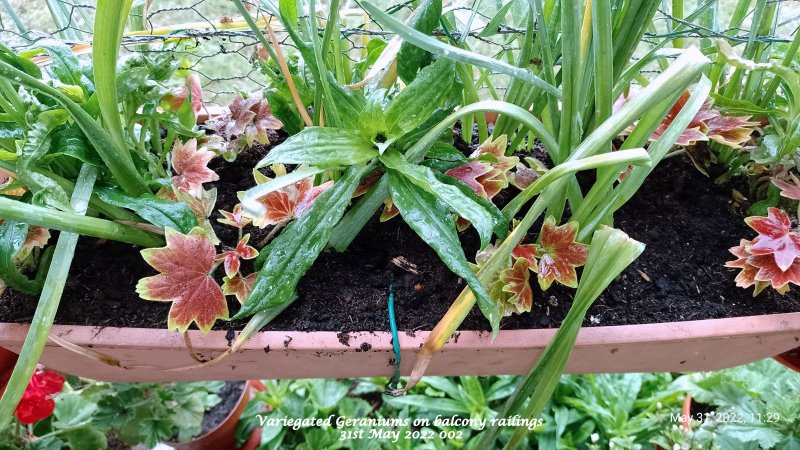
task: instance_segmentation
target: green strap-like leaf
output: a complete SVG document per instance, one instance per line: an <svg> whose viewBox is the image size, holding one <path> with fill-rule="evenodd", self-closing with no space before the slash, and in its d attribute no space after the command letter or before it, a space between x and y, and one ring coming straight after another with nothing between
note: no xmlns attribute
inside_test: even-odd
<svg viewBox="0 0 800 450"><path fill-rule="evenodd" d="M556 88L535 75L529 70L513 66L497 59L472 52L444 43L433 37L424 34L409 27L369 2L362 2L362 6L378 24L398 34L405 40L430 52L446 58L482 67L518 78L539 88L548 93L560 98L561 92Z"/></svg>
<svg viewBox="0 0 800 450"><path fill-rule="evenodd" d="M391 196L406 223L439 255L443 263L455 274L465 280L472 290L483 313L490 322L493 330L497 330L499 326L499 312L497 306L491 299L486 290L468 264L460 243L452 216L447 212L447 208L434 197L402 174L391 169L387 169Z"/></svg>
<svg viewBox="0 0 800 450"><path fill-rule="evenodd" d="M391 131L401 134L412 131L429 119L436 109L444 104L450 96L454 80L455 64L450 59L441 58L433 64L423 69L415 79L388 104L385 111L387 128Z"/></svg>
<svg viewBox="0 0 800 450"><path fill-rule="evenodd" d="M487 209L485 204L479 204L470 197L465 195L464 191L453 185L441 182L430 168L423 166L408 163L402 155L394 150L389 150L380 157L381 162L387 167L401 173L406 179L437 198L460 216L471 222L478 232L481 240L481 248L485 248L491 240L493 229L497 226L494 217L503 216L496 207L492 206L496 210L496 215L491 214Z"/></svg>
<svg viewBox="0 0 800 450"><path fill-rule="evenodd" d="M310 267L327 244L333 227L341 218L352 197L353 193L363 177L375 167L369 165L350 168L332 187L321 194L306 213L289 224L283 232L261 251L263 263L252 292L244 303L241 309L231 320L241 319L263 310L280 305L290 299L300 279Z"/></svg>
<svg viewBox="0 0 800 450"><path fill-rule="evenodd" d="M268 155L259 162L256 167L263 167L274 163L295 164L308 164L323 168L329 168L362 164L378 156L378 152L370 141L364 138L358 130L332 128L310 127L298 133L270 151Z"/></svg>
<svg viewBox="0 0 800 450"><path fill-rule="evenodd" d="M107 187L98 187L94 191L102 201L111 205L132 210L144 219L156 226L163 229L169 227L187 234L198 225L196 217L185 202L175 202L157 197L151 194L144 194L138 198L127 195L119 189Z"/></svg>

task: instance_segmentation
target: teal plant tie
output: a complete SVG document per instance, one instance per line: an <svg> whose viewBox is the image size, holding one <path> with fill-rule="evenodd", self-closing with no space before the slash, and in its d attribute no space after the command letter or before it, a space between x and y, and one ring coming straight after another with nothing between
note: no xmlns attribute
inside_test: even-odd
<svg viewBox="0 0 800 450"><path fill-rule="evenodd" d="M395 356L394 360L395 374L389 382L387 386L390 389L397 389L400 378L400 370L401 356L398 333L394 310L394 297L393 284L390 284L389 290L388 307L389 323L392 336L393 349Z"/></svg>

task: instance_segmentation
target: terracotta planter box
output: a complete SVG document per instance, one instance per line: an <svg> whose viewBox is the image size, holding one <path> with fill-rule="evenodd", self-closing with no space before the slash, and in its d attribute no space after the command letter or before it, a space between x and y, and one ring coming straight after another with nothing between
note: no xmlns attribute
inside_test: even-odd
<svg viewBox="0 0 800 450"><path fill-rule="evenodd" d="M112 367L75 353L49 341L41 361L46 367L81 376L106 381L168 381L387 376L393 374L391 336L386 332L349 333L348 345L342 343L335 332L268 331L259 333L240 351L213 365L191 370L171 371L165 369L195 365L181 334L166 330L56 325L52 331L65 340L117 358L126 368ZM800 346L800 313L639 325L582 328L567 368L572 373L716 370L774 356ZM554 329L542 330L505 330L492 343L488 332L461 331L429 365L428 375L482 375L527 373L554 334ZM206 335L192 330L191 341L196 352L208 360L228 349L225 331L214 331ZM415 355L429 333L420 331L413 336L401 332L402 372L407 375L413 366ZM0 346L19 352L28 328L27 324L0 324Z"/></svg>

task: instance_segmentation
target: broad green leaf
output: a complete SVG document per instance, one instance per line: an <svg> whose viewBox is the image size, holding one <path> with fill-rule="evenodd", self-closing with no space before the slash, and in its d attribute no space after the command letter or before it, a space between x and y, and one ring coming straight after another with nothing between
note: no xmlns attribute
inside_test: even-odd
<svg viewBox="0 0 800 450"><path fill-rule="evenodd" d="M55 109L42 112L37 118L36 122L32 123L26 135L24 143L18 155L16 170L18 179L27 185L34 197L34 202L54 207L63 211L71 211L69 197L65 190L57 182L36 170L38 166L42 164L41 159L49 150L51 146L51 134L54 129L66 122L69 116L64 109Z"/></svg>
<svg viewBox="0 0 800 450"><path fill-rule="evenodd" d="M493 230L496 236L500 239L505 239L508 233L509 218L498 209L496 205L490 201L480 196L476 193L468 186L459 180L455 178L445 175L442 173L434 172L434 174L439 181L445 184L453 186L460 190L462 194L479 204L492 216L494 226Z"/></svg>
<svg viewBox="0 0 800 450"><path fill-rule="evenodd" d="M52 135L52 143L47 157L65 155L76 159L84 163L99 167L103 164L102 160L83 134L77 126L66 126L54 131Z"/></svg>
<svg viewBox="0 0 800 450"><path fill-rule="evenodd" d="M24 131L18 124L11 122L0 121L0 139L20 139L24 136Z"/></svg>
<svg viewBox="0 0 800 450"><path fill-rule="evenodd" d="M111 205L132 210L144 219L156 226L163 229L168 228L178 229L181 233L188 234L194 227L198 225L196 217L187 204L183 202L175 202L157 197L151 194L144 194L138 197L132 197L113 187L96 187L95 192L101 200Z"/></svg>
<svg viewBox="0 0 800 450"><path fill-rule="evenodd" d="M84 93L88 96L94 89L93 83L84 76L81 70L81 63L68 46L60 43L53 43L42 46L52 58L52 62L49 67L57 78L63 83L70 85L79 86L83 89Z"/></svg>
<svg viewBox="0 0 800 450"><path fill-rule="evenodd" d="M372 141L377 136L382 134L385 139L387 130L386 119L383 109L383 100L385 93L382 89L372 93L367 97L365 106L358 119L359 125L358 127L361 131L364 138Z"/></svg>
<svg viewBox="0 0 800 450"><path fill-rule="evenodd" d="M303 121L298 112L296 107L291 99L284 96L277 89L269 89L264 91L264 95L269 103L273 115L284 123L284 129L289 135L293 135L299 132L303 129L304 125Z"/></svg>
<svg viewBox="0 0 800 450"><path fill-rule="evenodd" d="M326 124L332 127L336 127L350 129L357 129L359 125L359 118L365 106L365 100L359 91L354 91L346 88L336 81L336 79L330 71L325 70L327 84L330 98L326 100L326 111L325 109Z"/></svg>
<svg viewBox="0 0 800 450"><path fill-rule="evenodd" d="M25 275L20 272L14 257L22 247L28 234L28 224L14 221L6 218L0 226L0 278L10 287L18 291L30 294L36 294L41 290L42 286L41 280L31 280Z"/></svg>
<svg viewBox="0 0 800 450"><path fill-rule="evenodd" d="M324 168L362 164L378 156L378 153L371 142L363 137L360 131L356 130L333 128L309 127L288 139L278 146L273 148L255 167L260 168L274 163L295 164L307 164Z"/></svg>
<svg viewBox="0 0 800 450"><path fill-rule="evenodd" d="M68 392L58 395L54 412L56 420L54 425L59 428L66 428L75 427L85 422L89 421L94 413L98 408L97 404L84 398L77 392Z"/></svg>
<svg viewBox="0 0 800 450"><path fill-rule="evenodd" d="M372 166L351 167L332 187L321 194L306 213L292 222L266 247L261 252L257 263L261 268L252 292L232 320L244 318L264 309L282 304L291 297L300 279L310 267L327 244L333 227L341 218L352 197L353 193L363 177L372 170Z"/></svg>
<svg viewBox="0 0 800 450"><path fill-rule="evenodd" d="M12 50L1 43L0 44L0 61L5 62L18 69L35 78L41 78L41 71L37 65L28 59L18 55Z"/></svg>
<svg viewBox="0 0 800 450"><path fill-rule="evenodd" d="M403 42L397 57L397 66L398 76L406 83L410 83L415 77L419 68L423 66L424 60L430 54L421 48L414 45L408 42ZM415 10L412 16L407 23L412 28L429 36L438 25L442 12L442 0L424 0Z"/></svg>
<svg viewBox="0 0 800 450"><path fill-rule="evenodd" d="M733 115L748 115L764 116L774 114L788 118L786 112L777 108L764 108L749 101L744 99L732 99L716 93L713 93L709 96L714 99L715 106L720 107L725 111Z"/></svg>
<svg viewBox="0 0 800 450"><path fill-rule="evenodd" d="M279 0L279 10L282 17L291 27L296 27L298 23L298 15L297 0Z"/></svg>
<svg viewBox="0 0 800 450"><path fill-rule="evenodd" d="M87 427L69 431L63 435L67 442L68 447L72 450L105 450L108 444L106 434L99 430L90 428Z"/></svg>
<svg viewBox="0 0 800 450"><path fill-rule="evenodd" d="M386 124L389 130L398 134L403 134L413 130L428 120L437 108L441 107L449 97L454 80L455 63L449 59L441 58L433 64L422 70L417 77L388 104L385 111L386 119Z"/></svg>
<svg viewBox="0 0 800 450"><path fill-rule="evenodd" d="M404 175L391 169L387 169L389 177L390 192L394 203L400 212L404 220L440 257L443 263L456 275L466 280L475 295L480 309L492 325L492 329L496 330L499 325L499 312L496 305L491 299L485 288L480 282L467 261L460 243L452 216L447 212L447 208L434 196L416 185Z"/></svg>
<svg viewBox="0 0 800 450"><path fill-rule="evenodd" d="M485 204L480 204L465 194L463 190L454 185L442 183L431 169L427 167L408 163L402 155L394 150L389 150L380 157L381 162L387 167L402 174L406 179L435 197L450 207L453 211L473 224L479 234L481 241L481 249L485 248L490 242L496 224L492 214L488 211ZM503 216L498 209L492 204L497 216Z"/></svg>

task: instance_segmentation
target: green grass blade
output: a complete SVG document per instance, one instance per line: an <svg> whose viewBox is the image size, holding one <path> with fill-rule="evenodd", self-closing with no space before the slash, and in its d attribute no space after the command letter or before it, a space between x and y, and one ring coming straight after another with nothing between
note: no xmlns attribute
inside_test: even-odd
<svg viewBox="0 0 800 450"><path fill-rule="evenodd" d="M78 234L65 232L59 236L52 262L32 321L17 363L0 401L0 428L6 428L32 376L47 341L68 275L78 238ZM98 172L96 168L83 164L72 198L72 207L77 215L85 214L87 207Z"/></svg>
<svg viewBox="0 0 800 450"><path fill-rule="evenodd" d="M442 42L433 37L423 34L404 24L370 3L365 2L361 4L377 23L401 36L405 41L424 49L432 53L443 57L489 69L523 80L559 98L561 94L558 89L536 76L528 70L510 65L501 61L459 48Z"/></svg>

